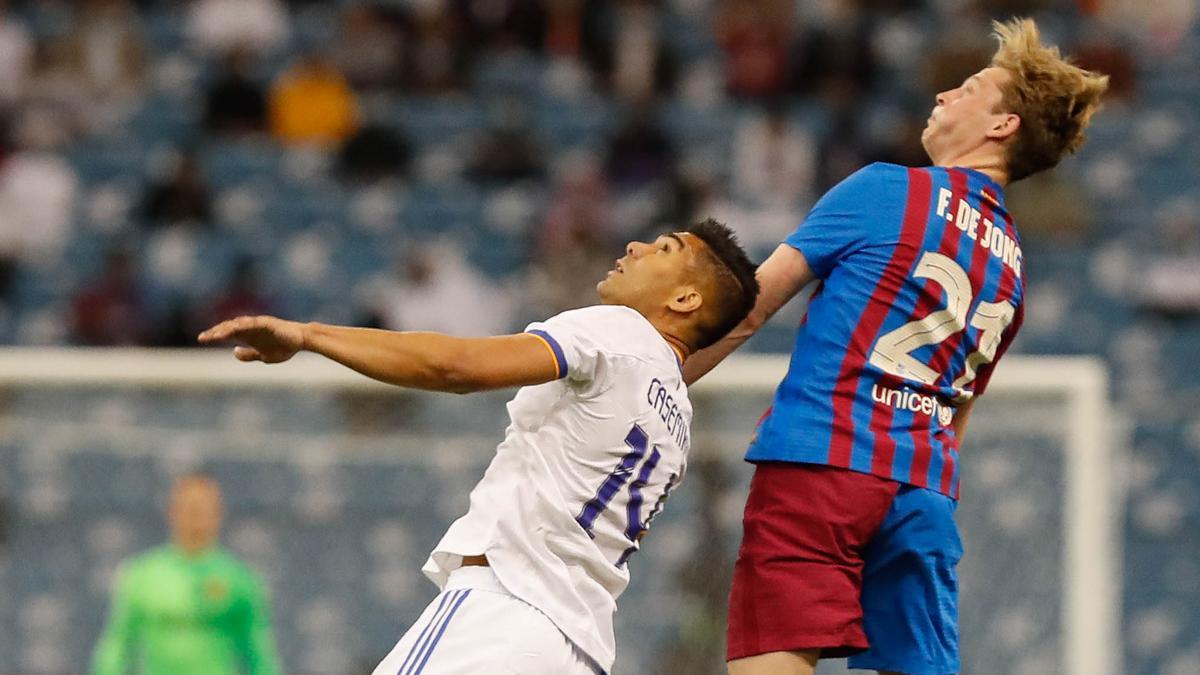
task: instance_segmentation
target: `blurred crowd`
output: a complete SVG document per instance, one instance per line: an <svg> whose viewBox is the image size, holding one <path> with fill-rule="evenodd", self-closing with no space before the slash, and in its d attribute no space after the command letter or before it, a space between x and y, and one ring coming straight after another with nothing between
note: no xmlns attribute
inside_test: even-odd
<svg viewBox="0 0 1200 675"><path fill-rule="evenodd" d="M239 314L270 312L292 317L477 336L520 328L524 322L594 301L593 288L627 241L710 216L730 223L760 259L791 231L823 191L868 162L926 163L918 138L936 95L988 62L990 18L1034 15L1050 39L1113 80L1086 159L1016 185L1007 192L1031 265L1029 316L1017 350L1102 354L1114 372L1113 398L1132 419L1138 458L1130 472L1129 649L1151 673L1165 628L1155 595L1163 559L1174 554L1178 569L1194 569L1195 484L1175 467L1200 440L1194 368L1198 332L1163 320L1200 314L1200 211L1195 198L1199 78L1195 74L1197 3L1110 0L0 0L0 343L189 346L200 327ZM716 662L730 562L708 544L734 536L712 507L730 480L718 462L696 462L696 490L704 495L693 557L710 562L708 574L678 570L688 623L661 657L679 672L703 673ZM1199 573L1171 586L1186 604ZM464 224L448 225L438 218L473 210ZM782 326L784 349L794 329Z"/></svg>
<svg viewBox="0 0 1200 675"><path fill-rule="evenodd" d="M191 96L190 132L154 164L104 245L110 250L71 289L60 329L17 332L15 342L182 345L200 325L241 312L290 312L280 288L264 282L259 253L246 250L225 272L227 281L203 292L157 293L144 265L146 242L161 230L214 231L217 196L198 154L215 142L268 143L287 153L317 159L318 170L343 190L383 189L400 192L412 183L458 181L492 194L520 185L541 197L516 219L523 250L501 280L478 269L455 237L415 236L395 242L391 272L362 281L346 299L360 324L478 334L519 328L519 322L592 301L591 288L629 240L712 215L731 223L761 255L788 233L823 190L872 160L923 165L920 133L936 92L953 86L988 61L987 18L1049 11L1049 0L829 0L814 3L783 0L390 0L331 2L264 0L0 0L0 304L11 305L22 271L63 257L88 189L69 160L72 149L133 127L147 96ZM603 100L613 118L600 142L575 145L546 141L532 117L536 102L515 92L481 95L481 79L529 62L539 64L547 87L578 100ZM1049 15L1095 16L1062 35L1085 64L1111 73L1115 105L1136 91L1135 68L1112 10L1082 0L1078 8L1058 8ZM1064 177L1033 181L1014 206L1026 235L1075 243L1085 238L1090 215L1079 185ZM400 117L374 112L406 98L434 99L465 109L487 107L487 123L458 146L425 151ZM702 123L708 110L735 110L728 154L715 156L682 140L666 112L681 105ZM203 72L191 90L174 88L186 64ZM939 34L916 25L932 15L957 29ZM149 36L164 21L179 28L164 39ZM819 122L806 121L798 109L816 113Z"/></svg>

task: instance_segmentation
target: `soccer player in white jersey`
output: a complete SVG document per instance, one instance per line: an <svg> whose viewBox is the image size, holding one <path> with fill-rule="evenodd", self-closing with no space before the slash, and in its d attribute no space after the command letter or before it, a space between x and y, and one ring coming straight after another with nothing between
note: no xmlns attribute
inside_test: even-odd
<svg viewBox="0 0 1200 675"><path fill-rule="evenodd" d="M648 243L634 242L597 287L602 305L564 312L515 335L464 339L433 333L399 332L299 323L266 316L237 318L217 325L199 335L202 343L236 341L235 356L242 361L284 362L301 350L314 351L372 378L406 387L459 393L522 386L508 406L511 422L491 464L471 494L469 512L452 524L422 569L442 591L376 669L374 675L565 675L607 673L616 659L612 620L616 599L630 580L626 561L686 469L692 411L680 368L687 354L716 342L748 315L758 292L753 266L728 227L710 220Z"/></svg>

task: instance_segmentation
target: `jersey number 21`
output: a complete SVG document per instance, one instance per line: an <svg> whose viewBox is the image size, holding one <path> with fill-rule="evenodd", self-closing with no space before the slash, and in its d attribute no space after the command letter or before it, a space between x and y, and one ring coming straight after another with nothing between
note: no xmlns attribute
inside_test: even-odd
<svg viewBox="0 0 1200 675"><path fill-rule="evenodd" d="M927 250L922 256L913 274L915 278L932 280L945 290L947 298L946 307L910 322L880 337L869 359L870 364L898 377L916 380L928 385L934 385L943 375L912 356L911 352L928 345L937 344L971 326L981 331L978 350L968 356L965 370L953 383L954 388L961 388L973 381L979 367L993 360L1001 342L1002 334L1014 318L1016 308L1009 302L981 302L968 319L968 313L973 300L970 279L958 262L943 254Z"/></svg>

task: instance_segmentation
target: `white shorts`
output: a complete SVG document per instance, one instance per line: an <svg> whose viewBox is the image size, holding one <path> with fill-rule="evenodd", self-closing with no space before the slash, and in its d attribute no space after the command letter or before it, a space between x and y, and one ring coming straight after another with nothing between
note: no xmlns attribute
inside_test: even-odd
<svg viewBox="0 0 1200 675"><path fill-rule="evenodd" d="M506 591L489 567L463 567L452 572L442 593L433 600L384 660L375 669L372 675L477 675L481 673L500 675L595 675L599 672L591 660L574 646L543 613Z"/></svg>

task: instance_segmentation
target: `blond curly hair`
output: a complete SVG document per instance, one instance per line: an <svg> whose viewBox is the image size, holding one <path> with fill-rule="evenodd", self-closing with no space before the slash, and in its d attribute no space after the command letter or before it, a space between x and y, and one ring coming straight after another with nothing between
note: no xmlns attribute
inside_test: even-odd
<svg viewBox="0 0 1200 675"><path fill-rule="evenodd" d="M999 45L991 61L992 66L1004 69L1011 77L1001 88L1003 109L1020 116L1021 124L1014 140L1005 153L1009 181L1015 181L1056 166L1062 158L1077 151L1086 138L1085 131L1099 106L1101 97L1108 87L1108 77L1079 67L1061 55L1057 47L1042 45L1035 21L1026 18L992 23Z"/></svg>

